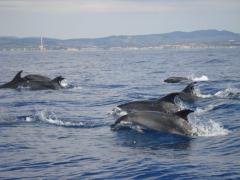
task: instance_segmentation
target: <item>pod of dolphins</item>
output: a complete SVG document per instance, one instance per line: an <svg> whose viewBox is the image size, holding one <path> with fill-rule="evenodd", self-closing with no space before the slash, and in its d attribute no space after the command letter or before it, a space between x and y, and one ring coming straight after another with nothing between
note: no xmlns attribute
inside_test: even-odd
<svg viewBox="0 0 240 180"><path fill-rule="evenodd" d="M151 129L163 132L166 132L181 135L188 136L192 135L192 128L187 118L188 114L194 112L194 111L188 109L180 110L180 108L175 102L175 97L179 96L178 97L184 101L193 101L197 99L197 97L194 92L194 86L195 82L192 82L185 88L180 92L171 93L161 98L155 100L135 101L124 104L119 105L116 107L128 113L127 114L117 119L115 123L111 125L111 130L117 130L121 122L129 122Z"/></svg>
<svg viewBox="0 0 240 180"><path fill-rule="evenodd" d="M153 100L137 101L129 102L125 104L118 105L117 107L122 110L128 113L127 114L117 119L114 124L110 125L112 130L117 130L121 122L130 122L151 129L163 132L166 132L181 135L188 136L192 135L192 128L187 118L188 114L194 112L188 109L180 110L180 108L175 102L175 98L178 97L184 101L193 101L197 99L197 97L194 92L194 88L195 82L192 82L185 88L180 92L176 92L168 94L165 96L158 99ZM19 87L26 87L32 90L43 90L50 89L55 90L67 87L62 82L66 79L61 76L51 79L45 76L35 74L31 74L21 77L22 71L21 69L15 76L11 81L4 84L0 85L0 89L7 88L16 89ZM187 80L189 79L182 77L171 77L163 81L170 83L175 83Z"/></svg>

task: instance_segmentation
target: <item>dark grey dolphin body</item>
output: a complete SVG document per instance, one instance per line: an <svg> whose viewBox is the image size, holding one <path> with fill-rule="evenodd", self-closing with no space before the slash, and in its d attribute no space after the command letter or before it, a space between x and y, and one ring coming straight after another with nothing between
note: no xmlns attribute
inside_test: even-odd
<svg viewBox="0 0 240 180"><path fill-rule="evenodd" d="M143 111L133 112L119 118L111 127L112 130L117 130L117 126L123 121L124 122L131 122L135 124L140 125L147 128L163 132L166 132L181 135L188 136L192 135L192 127L190 123L188 122L187 115L192 112L194 111L190 110L183 110L178 112L170 114L168 113L152 111Z"/></svg>
<svg viewBox="0 0 240 180"><path fill-rule="evenodd" d="M169 83L176 83L189 80L188 78L184 77L170 77L166 79L165 78L164 82Z"/></svg>
<svg viewBox="0 0 240 180"><path fill-rule="evenodd" d="M21 77L21 75L22 71L19 71L15 76L12 81L9 82L0 86L0 89L4 88L8 88L15 89L19 87L26 87L32 89L30 90L35 90L54 89L58 89L62 88L61 81L65 80L64 79L63 77L59 76L51 80L50 78L40 75L34 75L36 74L30 75L28 75L24 77Z"/></svg>
<svg viewBox="0 0 240 180"><path fill-rule="evenodd" d="M195 82L193 82L191 83L184 88L183 91L180 92L178 96L184 101L192 102L198 99L199 98L196 93L195 90L195 86L193 86L197 83Z"/></svg>
<svg viewBox="0 0 240 180"><path fill-rule="evenodd" d="M140 111L158 111L170 113L171 112L176 112L181 109L174 103L174 98L180 93L171 93L159 99L155 100L136 101L131 102L117 106L119 108L127 112Z"/></svg>
<svg viewBox="0 0 240 180"><path fill-rule="evenodd" d="M29 74L31 75L27 75L23 78L26 80L33 81L51 81L51 79L45 76L34 74Z"/></svg>
<svg viewBox="0 0 240 180"><path fill-rule="evenodd" d="M116 106L124 111L128 112L126 113L137 111L158 111L162 112L171 113L176 112L180 110L180 107L176 104L175 103L175 97L177 96L184 101L192 102L196 100L198 98L196 94L195 95L194 86L195 82L192 82L187 86L180 92L171 93L159 99L155 100L135 101Z"/></svg>

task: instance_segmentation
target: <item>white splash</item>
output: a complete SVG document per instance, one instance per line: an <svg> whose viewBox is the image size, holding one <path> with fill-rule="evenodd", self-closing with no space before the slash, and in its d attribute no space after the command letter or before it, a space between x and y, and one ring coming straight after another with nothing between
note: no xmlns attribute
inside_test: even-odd
<svg viewBox="0 0 240 180"><path fill-rule="evenodd" d="M34 118L30 117L26 117L25 121L27 122L31 122L34 121Z"/></svg>
<svg viewBox="0 0 240 180"><path fill-rule="evenodd" d="M43 122L56 125L59 126L81 126L85 125L81 122L75 122L65 121L58 119L55 113L47 111L41 111L37 112L32 116L30 116L26 117L25 121L28 122L40 121Z"/></svg>
<svg viewBox="0 0 240 180"><path fill-rule="evenodd" d="M224 128L221 124L216 122L211 119L206 121L203 121L203 119L193 118L195 119L190 119L190 123L191 123L193 129L192 132L193 136L218 136L227 135L231 132L230 131Z"/></svg>
<svg viewBox="0 0 240 180"><path fill-rule="evenodd" d="M240 95L240 89L236 88L227 88L227 89L219 91L214 94L215 96L224 98L227 97L239 97Z"/></svg>
<svg viewBox="0 0 240 180"><path fill-rule="evenodd" d="M203 98L210 98L214 97L227 98L236 98L240 97L240 89L236 88L228 88L224 90L221 90L219 91L214 94L202 94L199 88L195 88L195 90L194 91L197 96Z"/></svg>
<svg viewBox="0 0 240 180"><path fill-rule="evenodd" d="M60 81L60 86L64 88L68 87L68 83L66 79L62 79L64 80Z"/></svg>
<svg viewBox="0 0 240 180"><path fill-rule="evenodd" d="M113 109L110 113L111 115L120 116L118 117L123 116L127 114L127 112L118 107L117 107L113 108Z"/></svg>
<svg viewBox="0 0 240 180"><path fill-rule="evenodd" d="M193 81L198 82L203 81L207 81L210 79L205 75L203 75L199 77L194 77L192 74L192 77L191 75L189 79L191 79Z"/></svg>
<svg viewBox="0 0 240 180"><path fill-rule="evenodd" d="M139 125L131 125L130 127L131 129L136 131L140 133L144 133L144 127L143 127Z"/></svg>
<svg viewBox="0 0 240 180"><path fill-rule="evenodd" d="M144 129L145 129L143 126L135 124L131 122L125 121L121 121L117 126L117 128L126 127L130 128L131 129L140 133L144 133Z"/></svg>
<svg viewBox="0 0 240 180"><path fill-rule="evenodd" d="M196 87L194 90L194 92L197 97L204 98L210 98L214 96L211 94L202 94L199 88Z"/></svg>
<svg viewBox="0 0 240 180"><path fill-rule="evenodd" d="M177 96L174 100L174 102L179 108L179 110L189 109L190 108L186 105L188 104L186 104L178 97Z"/></svg>

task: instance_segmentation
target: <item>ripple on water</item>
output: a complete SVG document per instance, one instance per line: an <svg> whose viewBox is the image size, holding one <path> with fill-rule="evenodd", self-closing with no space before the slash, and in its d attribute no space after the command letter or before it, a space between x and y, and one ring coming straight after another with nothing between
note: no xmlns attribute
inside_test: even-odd
<svg viewBox="0 0 240 180"><path fill-rule="evenodd" d="M159 179L240 179L239 166L240 129L239 112L240 105L239 100L239 48L233 49L219 49L188 49L182 50L176 49L140 50L82 51L71 53L65 51L27 52L0 52L0 63L2 76L1 83L11 79L16 72L22 69L30 73L37 73L54 77L62 75L71 83L63 90L31 91L27 89L13 90L0 90L0 178L5 179L17 178L28 179ZM194 104L177 101L182 109L190 108L196 111L188 117L197 136L185 137L144 129L131 125L120 131L111 131L110 126L118 116L122 116L122 112L117 109L112 112L116 117L109 114L110 110L120 104L134 100L157 98L161 95L181 90L183 84L166 84L161 81L171 74L181 77L184 71L184 76L197 83L196 95L200 97Z"/></svg>

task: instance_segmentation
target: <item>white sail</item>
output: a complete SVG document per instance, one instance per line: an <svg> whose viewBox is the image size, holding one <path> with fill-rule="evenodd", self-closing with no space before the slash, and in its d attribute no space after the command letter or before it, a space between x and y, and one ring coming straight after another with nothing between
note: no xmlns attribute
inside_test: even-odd
<svg viewBox="0 0 240 180"><path fill-rule="evenodd" d="M39 46L40 51L42 51L46 50L46 49L43 44L43 38L41 36L41 44Z"/></svg>

